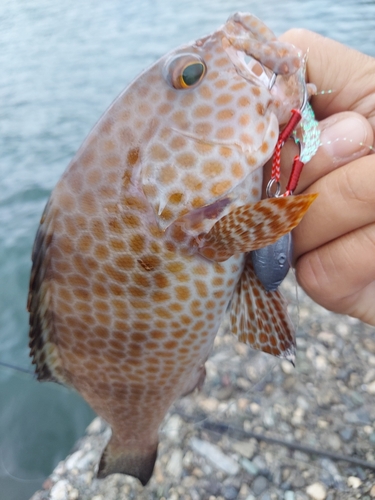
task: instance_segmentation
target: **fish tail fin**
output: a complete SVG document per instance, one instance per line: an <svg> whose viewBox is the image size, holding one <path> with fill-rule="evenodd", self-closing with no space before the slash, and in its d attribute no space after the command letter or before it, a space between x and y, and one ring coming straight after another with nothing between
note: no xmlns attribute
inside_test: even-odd
<svg viewBox="0 0 375 500"><path fill-rule="evenodd" d="M157 453L158 443L144 450L127 450L122 446L120 447L117 440L112 437L102 455L99 465L98 474L97 473L98 478L104 478L111 474L120 473L132 476L138 479L144 487L148 483L152 475L154 469L154 465L157 457Z"/></svg>

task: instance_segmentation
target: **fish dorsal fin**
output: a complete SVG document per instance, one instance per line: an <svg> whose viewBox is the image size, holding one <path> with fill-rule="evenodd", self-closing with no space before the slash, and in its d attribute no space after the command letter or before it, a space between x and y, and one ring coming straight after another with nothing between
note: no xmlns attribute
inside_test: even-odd
<svg viewBox="0 0 375 500"><path fill-rule="evenodd" d="M250 255L246 261L245 267L233 296L230 312L230 327L233 334L237 335L238 339L254 348L281 358L285 358L294 364L295 354L295 338L293 326L286 309L286 301L279 289L268 293L264 288L255 274Z"/></svg>
<svg viewBox="0 0 375 500"><path fill-rule="evenodd" d="M53 222L55 211L50 198L46 206L39 226L34 244L32 255L32 266L29 289L27 308L30 314L29 319L30 328L29 331L29 339L30 355L32 358L32 363L36 365L36 371L37 379L42 381L52 381L60 383L66 383L61 367L61 363L56 344L54 341L54 331L51 298L51 245L53 237Z"/></svg>
<svg viewBox="0 0 375 500"><path fill-rule="evenodd" d="M296 227L318 194L300 195L265 199L255 203L250 203L235 209L217 221L208 233L198 238L198 250L200 254L209 259L218 262L223 262L235 254L249 252L273 243Z"/></svg>

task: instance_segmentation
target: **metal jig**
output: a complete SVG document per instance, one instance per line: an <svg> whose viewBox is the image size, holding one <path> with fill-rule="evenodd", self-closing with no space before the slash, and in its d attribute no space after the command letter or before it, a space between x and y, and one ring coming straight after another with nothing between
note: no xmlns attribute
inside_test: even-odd
<svg viewBox="0 0 375 500"><path fill-rule="evenodd" d="M290 268L292 252L292 234L288 233L278 240L275 243L251 252L252 261L255 273L258 278L267 292L275 291L279 286L286 276ZM271 178L267 185L266 190L267 197L279 197L281 192L280 176L281 150L287 140L292 137L299 147L299 154L295 156L293 163L292 170L287 184L285 193L281 196L289 196L296 189L304 163L300 159L302 155L303 143L297 139L294 133L303 116L302 116L308 103L308 93L306 83L303 87L304 91L300 109L292 109L291 113L292 115L286 126L280 133L275 149L272 166L272 171ZM275 72L271 78L269 88L273 86L277 76Z"/></svg>

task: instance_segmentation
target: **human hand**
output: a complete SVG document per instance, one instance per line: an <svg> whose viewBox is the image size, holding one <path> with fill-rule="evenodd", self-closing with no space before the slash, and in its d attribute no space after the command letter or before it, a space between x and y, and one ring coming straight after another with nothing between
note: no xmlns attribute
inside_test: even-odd
<svg viewBox="0 0 375 500"><path fill-rule="evenodd" d="M375 123L375 59L316 34L305 30L292 30L280 37L308 53L307 70L307 81L314 83L319 91L332 90L332 93L314 96L311 101L321 130L321 146L310 162L305 165L296 193L319 193L318 197L294 232L294 258L297 280L301 286L312 299L329 310L355 317L375 327L375 154L369 154L374 143ZM284 187L288 179L296 147L289 140L283 149L281 170L282 174L281 182ZM264 175L267 181L270 177L269 164Z"/></svg>

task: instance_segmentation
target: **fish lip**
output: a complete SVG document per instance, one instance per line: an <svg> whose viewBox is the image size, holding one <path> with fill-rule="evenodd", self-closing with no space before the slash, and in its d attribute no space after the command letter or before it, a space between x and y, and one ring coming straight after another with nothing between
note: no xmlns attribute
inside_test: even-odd
<svg viewBox="0 0 375 500"><path fill-rule="evenodd" d="M253 85L263 87L269 91L271 80L274 74L272 70L268 69L255 58L244 53L246 52L234 48L225 35L222 39L222 45L233 65L235 70L240 76Z"/></svg>

